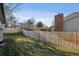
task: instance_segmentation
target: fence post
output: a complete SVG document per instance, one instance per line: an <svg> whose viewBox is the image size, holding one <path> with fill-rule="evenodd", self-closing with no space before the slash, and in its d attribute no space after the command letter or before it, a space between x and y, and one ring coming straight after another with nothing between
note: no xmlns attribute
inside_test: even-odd
<svg viewBox="0 0 79 59"><path fill-rule="evenodd" d="M59 48L59 36L60 32L57 32L57 42Z"/></svg>
<svg viewBox="0 0 79 59"><path fill-rule="evenodd" d="M78 38L77 31L76 34L76 50L77 50Z"/></svg>
<svg viewBox="0 0 79 59"><path fill-rule="evenodd" d="M40 30L39 32L39 41L40 39Z"/></svg>

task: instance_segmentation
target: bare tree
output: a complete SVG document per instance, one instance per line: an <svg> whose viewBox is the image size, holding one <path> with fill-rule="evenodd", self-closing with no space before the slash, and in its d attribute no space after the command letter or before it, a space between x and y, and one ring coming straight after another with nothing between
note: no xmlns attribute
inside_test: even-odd
<svg viewBox="0 0 79 59"><path fill-rule="evenodd" d="M19 6L23 4L21 3L7 3L4 5L6 6L4 7L9 9L9 11L14 12L16 12L20 10Z"/></svg>
<svg viewBox="0 0 79 59"><path fill-rule="evenodd" d="M31 19L28 19L26 23L26 27L31 28L33 29L35 25L35 19L33 18L29 18Z"/></svg>
<svg viewBox="0 0 79 59"><path fill-rule="evenodd" d="M8 26L8 23L12 24L15 19L15 15L14 17L13 13L19 11L21 9L18 9L21 4L15 3L16 4L11 3L7 3L5 4L4 5L5 9L5 13L7 24Z"/></svg>

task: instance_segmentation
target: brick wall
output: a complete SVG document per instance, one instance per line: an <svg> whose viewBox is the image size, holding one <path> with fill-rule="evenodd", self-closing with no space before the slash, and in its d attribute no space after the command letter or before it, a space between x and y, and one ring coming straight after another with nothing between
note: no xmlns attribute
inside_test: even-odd
<svg viewBox="0 0 79 59"><path fill-rule="evenodd" d="M64 19L63 14L57 14L59 15L55 15L55 31L63 31L63 21Z"/></svg>

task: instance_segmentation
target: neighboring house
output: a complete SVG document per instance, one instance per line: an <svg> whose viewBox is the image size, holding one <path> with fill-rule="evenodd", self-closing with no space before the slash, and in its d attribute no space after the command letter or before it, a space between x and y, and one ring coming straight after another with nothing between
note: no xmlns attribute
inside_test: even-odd
<svg viewBox="0 0 79 59"><path fill-rule="evenodd" d="M47 31L48 29L48 27L40 27L35 29L38 31Z"/></svg>
<svg viewBox="0 0 79 59"><path fill-rule="evenodd" d="M69 15L64 18L64 31L69 32L79 32L79 12L75 12Z"/></svg>
<svg viewBox="0 0 79 59"><path fill-rule="evenodd" d="M48 29L48 31L54 31L55 27L56 26L50 26Z"/></svg>
<svg viewBox="0 0 79 59"><path fill-rule="evenodd" d="M54 31L58 31L71 32L79 32L79 12L76 12L72 13L69 15L65 17L63 17L63 14L61 14L55 15L55 25L50 27L50 30Z"/></svg>
<svg viewBox="0 0 79 59"><path fill-rule="evenodd" d="M36 25L35 29L38 31L47 31L48 30L48 26L47 26L43 24L42 27L37 27Z"/></svg>
<svg viewBox="0 0 79 59"><path fill-rule="evenodd" d="M4 7L2 3L0 3L0 48L3 44L3 30L5 26L6 22L5 18Z"/></svg>

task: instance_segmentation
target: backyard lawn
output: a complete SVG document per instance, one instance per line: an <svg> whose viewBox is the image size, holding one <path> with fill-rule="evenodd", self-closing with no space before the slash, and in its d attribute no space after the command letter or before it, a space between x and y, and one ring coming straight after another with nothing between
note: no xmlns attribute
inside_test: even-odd
<svg viewBox="0 0 79 59"><path fill-rule="evenodd" d="M7 56L54 56L52 55L59 56L72 55L79 55L79 53L77 53L73 51L73 52L68 50L62 49L64 48L59 48L59 47L53 44L40 40L28 37L23 36L22 33L8 33L4 34L4 43L5 43L3 47L1 48L0 49L0 55Z"/></svg>

